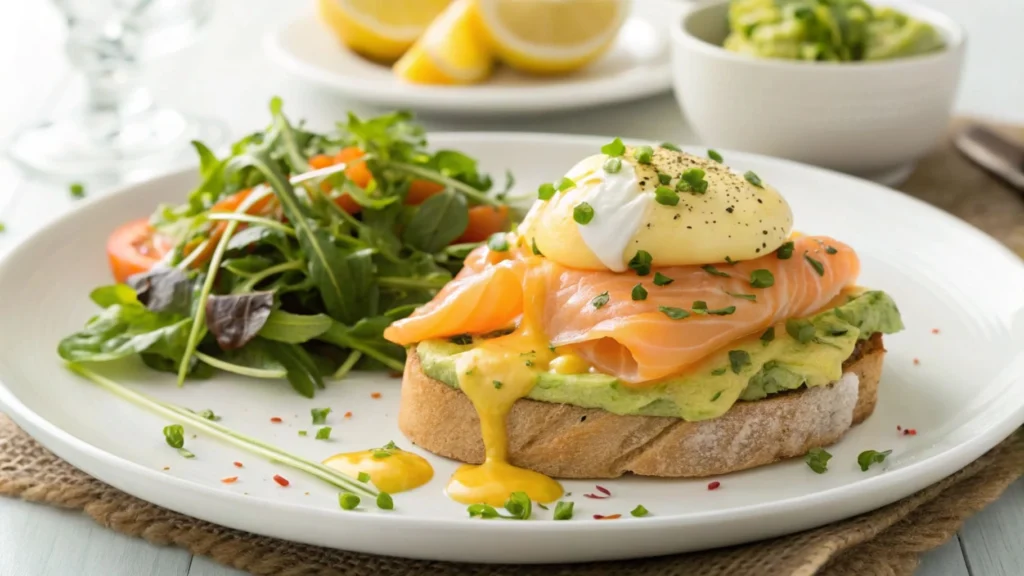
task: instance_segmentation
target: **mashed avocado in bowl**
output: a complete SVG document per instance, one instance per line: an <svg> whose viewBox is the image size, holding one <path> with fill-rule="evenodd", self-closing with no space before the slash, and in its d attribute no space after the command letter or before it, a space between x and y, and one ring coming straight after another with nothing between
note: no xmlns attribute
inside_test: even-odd
<svg viewBox="0 0 1024 576"><path fill-rule="evenodd" d="M760 57L812 61L837 61L841 62L885 60L918 55L936 51L944 47L944 39L931 25L888 7L873 7L862 0L732 0L728 12L730 32L724 43L726 50Z"/></svg>

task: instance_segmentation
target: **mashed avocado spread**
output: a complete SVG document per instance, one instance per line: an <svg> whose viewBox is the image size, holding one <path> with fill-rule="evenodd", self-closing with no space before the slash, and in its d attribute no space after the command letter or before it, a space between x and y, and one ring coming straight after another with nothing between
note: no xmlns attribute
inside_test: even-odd
<svg viewBox="0 0 1024 576"><path fill-rule="evenodd" d="M641 388L628 387L611 376L593 373L561 374L538 370L537 382L527 397L534 400L602 409L617 414L679 417L691 421L710 419L722 415L738 400L757 400L772 394L801 387L823 385L842 377L842 363L851 355L858 341L878 332L887 334L900 331L903 327L898 309L890 297L882 291L869 291L847 297L849 301L811 317L778 325L764 334L752 336L708 357L687 373ZM472 348L474 344L459 344L444 339L421 342L416 348L425 374L452 387L458 386L455 370L455 356Z"/></svg>
<svg viewBox="0 0 1024 576"><path fill-rule="evenodd" d="M873 7L861 0L732 0L728 15L731 31L723 46L728 50L760 57L817 61L857 61L890 59L923 54L941 49L945 45L941 35L930 25L889 7Z"/></svg>

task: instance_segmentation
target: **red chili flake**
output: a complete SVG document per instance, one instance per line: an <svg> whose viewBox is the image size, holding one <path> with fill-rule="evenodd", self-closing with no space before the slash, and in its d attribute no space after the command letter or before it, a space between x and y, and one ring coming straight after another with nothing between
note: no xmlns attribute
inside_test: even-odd
<svg viewBox="0 0 1024 576"><path fill-rule="evenodd" d="M231 477L226 477L221 479L221 482L226 484L230 484L234 483L238 480L238 476L233 476Z"/></svg>
<svg viewBox="0 0 1024 576"><path fill-rule="evenodd" d="M584 496L584 497L592 499L605 499L609 497L607 496L602 496L595 494L590 493L582 495Z"/></svg>
<svg viewBox="0 0 1024 576"><path fill-rule="evenodd" d="M598 514L594 514L593 517L596 520L612 520L621 518L621 514L617 514L607 515L608 516Z"/></svg>
<svg viewBox="0 0 1024 576"><path fill-rule="evenodd" d="M278 484L283 487L289 486L290 482L285 478L279 475L275 474L272 479Z"/></svg>
<svg viewBox="0 0 1024 576"><path fill-rule="evenodd" d="M273 417L269 420L273 423L281 423L283 420L279 417Z"/></svg>
<svg viewBox="0 0 1024 576"><path fill-rule="evenodd" d="M938 334L940 333L940 329L938 328L934 328L931 330L932 334Z"/></svg>
<svg viewBox="0 0 1024 576"><path fill-rule="evenodd" d="M352 413L351 411L347 411L344 415L344 418L350 418L352 417Z"/></svg>
<svg viewBox="0 0 1024 576"><path fill-rule="evenodd" d="M902 431L902 427L899 425L896 426L897 431Z"/></svg>
<svg viewBox="0 0 1024 576"><path fill-rule="evenodd" d="M380 399L382 396L383 395L379 392L375 392L371 393L371 398L376 399Z"/></svg>
<svg viewBox="0 0 1024 576"><path fill-rule="evenodd" d="M914 358L913 360L913 364L916 365L920 365L920 361L918 358Z"/></svg>
<svg viewBox="0 0 1024 576"><path fill-rule="evenodd" d="M237 468L242 468L243 466L244 465L240 462L236 461L232 464Z"/></svg>
<svg viewBox="0 0 1024 576"><path fill-rule="evenodd" d="M604 487L596 484L595 488L602 493L608 496L612 495L610 491Z"/></svg>
<svg viewBox="0 0 1024 576"><path fill-rule="evenodd" d="M907 435L915 436L917 433L916 429L908 429L903 432Z"/></svg>
<svg viewBox="0 0 1024 576"><path fill-rule="evenodd" d="M706 486L709 491L718 489L721 485L722 484L718 481L712 481Z"/></svg>

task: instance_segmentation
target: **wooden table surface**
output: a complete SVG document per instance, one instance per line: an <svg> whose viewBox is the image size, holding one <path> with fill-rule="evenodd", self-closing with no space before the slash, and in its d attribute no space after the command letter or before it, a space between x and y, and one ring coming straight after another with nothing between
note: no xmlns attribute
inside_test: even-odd
<svg viewBox="0 0 1024 576"><path fill-rule="evenodd" d="M358 113L372 113L366 106L305 85L269 64L260 46L262 33L312 7L312 2L286 2L270 0L217 0L215 16L193 46L149 65L145 79L160 101L187 111L213 116L225 122L234 138L265 123L267 102L272 95L281 95L292 118L307 118L313 127L323 127L353 108ZM240 573L179 549L156 546L107 530L83 515L19 501L0 499L0 576L70 575L83 576L223 576ZM0 29L0 143L20 126L65 106L79 88L61 51L65 33L59 14L48 2L9 2ZM957 109L965 113L1024 124L1024 0L922 0L960 21L968 30L968 55ZM925 556L918 576L1006 576L1024 574L1024 481L1017 481L999 501L966 522L957 538ZM639 102L557 116L514 119L484 119L424 118L431 130L511 130L600 134L693 143L697 140L685 126L671 94ZM29 180L0 159L0 220L7 226L0 238L0 253L4 253L32 231L73 206L65 187Z"/></svg>

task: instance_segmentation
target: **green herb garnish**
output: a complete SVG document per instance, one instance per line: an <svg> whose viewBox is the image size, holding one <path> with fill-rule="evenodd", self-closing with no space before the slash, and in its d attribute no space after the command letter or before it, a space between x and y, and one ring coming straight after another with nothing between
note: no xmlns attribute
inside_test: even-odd
<svg viewBox="0 0 1024 576"><path fill-rule="evenodd" d="M744 173L744 178L750 183L755 186L759 188L763 188L763 184L761 180L757 174L752 171L748 171Z"/></svg>
<svg viewBox="0 0 1024 576"><path fill-rule="evenodd" d="M862 471L867 471L872 464L881 463L892 453L892 450L888 450L880 452L873 450L867 450L858 455L857 461Z"/></svg>
<svg viewBox="0 0 1024 576"><path fill-rule="evenodd" d="M756 302L756 294L734 293L725 291L726 294L734 297L754 302Z"/></svg>
<svg viewBox="0 0 1024 576"><path fill-rule="evenodd" d="M679 147L674 144L668 142L664 142L660 144L661 148L677 152L682 152L682 151Z"/></svg>
<svg viewBox="0 0 1024 576"><path fill-rule="evenodd" d="M79 199L85 197L85 186L81 183L72 183L69 188L70 193L73 198Z"/></svg>
<svg viewBox="0 0 1024 576"><path fill-rule="evenodd" d="M713 149L708 149L707 154L709 158L719 163L723 163L724 159L720 153Z"/></svg>
<svg viewBox="0 0 1024 576"><path fill-rule="evenodd" d="M762 342L764 346L767 346L770 342L774 340L775 336L775 328L774 326L767 329L759 338Z"/></svg>
<svg viewBox="0 0 1024 576"><path fill-rule="evenodd" d="M751 360L748 352L741 350L730 350L728 353L730 363L730 367L733 373L738 374L747 366L751 365Z"/></svg>
<svg viewBox="0 0 1024 576"><path fill-rule="evenodd" d="M576 183L571 179L567 177L563 177L560 181L557 188L559 192L563 192L571 189L576 187Z"/></svg>
<svg viewBox="0 0 1024 576"><path fill-rule="evenodd" d="M306 430L298 430L297 433L300 436L304 437L308 435L308 431Z"/></svg>
<svg viewBox="0 0 1024 576"><path fill-rule="evenodd" d="M594 297L591 301L591 303L595 309L599 309L608 303L610 299L609 291L606 291Z"/></svg>
<svg viewBox="0 0 1024 576"><path fill-rule="evenodd" d="M487 519L500 517L496 509L488 504L481 503L479 504L474 504L467 507L467 511L470 517L473 518L478 517Z"/></svg>
<svg viewBox="0 0 1024 576"><path fill-rule="evenodd" d="M663 286L673 283L674 279L664 275L659 272L655 272L653 283L657 286Z"/></svg>
<svg viewBox="0 0 1024 576"><path fill-rule="evenodd" d="M631 294L633 301L639 301L646 300L648 293L641 283L637 283L633 288Z"/></svg>
<svg viewBox="0 0 1024 576"><path fill-rule="evenodd" d="M727 370L725 367L720 367L722 368L718 368L711 371L711 374L716 376L725 374ZM717 399L717 394L716 396L713 400Z"/></svg>
<svg viewBox="0 0 1024 576"><path fill-rule="evenodd" d="M637 505L630 513L633 517L642 517L648 515L648 511L645 507L641 505Z"/></svg>
<svg viewBox="0 0 1024 576"><path fill-rule="evenodd" d="M509 249L508 238L506 233L502 232L496 232L489 237L487 244L489 249L496 252L507 252Z"/></svg>
<svg viewBox="0 0 1024 576"><path fill-rule="evenodd" d="M360 497L350 492L341 492L338 498L340 507L344 510L354 510L360 503Z"/></svg>
<svg viewBox="0 0 1024 576"><path fill-rule="evenodd" d="M195 455L186 449L180 447L177 451L182 457L187 459L191 459L195 458Z"/></svg>
<svg viewBox="0 0 1024 576"><path fill-rule="evenodd" d="M532 502L528 495L524 492L513 492L503 507L511 514L510 518L515 519L525 520L529 519L532 513Z"/></svg>
<svg viewBox="0 0 1024 576"><path fill-rule="evenodd" d="M769 270L763 269L757 269L752 272L750 282L752 287L759 288L767 288L774 285L774 276Z"/></svg>
<svg viewBox="0 0 1024 576"><path fill-rule="evenodd" d="M672 179L671 175L659 172L657 175L658 180L661 185L668 185Z"/></svg>
<svg viewBox="0 0 1024 576"><path fill-rule="evenodd" d="M711 265L704 265L700 267L706 272L714 276L729 278L730 276L728 273L722 272L715 267Z"/></svg>
<svg viewBox="0 0 1024 576"><path fill-rule="evenodd" d="M805 259L812 267L819 276L824 276L824 268L823 264L819 261L811 257L805 252L804 257Z"/></svg>
<svg viewBox="0 0 1024 576"><path fill-rule="evenodd" d="M617 157L609 157L603 164L603 168L605 172L612 173L617 173L621 171L622 163L621 159Z"/></svg>
<svg viewBox="0 0 1024 576"><path fill-rule="evenodd" d="M714 402L718 400L721 396L723 392L722 390L721 390L717 392L712 396L711 401ZM724 374L725 370L723 367L721 373Z"/></svg>
<svg viewBox="0 0 1024 576"><path fill-rule="evenodd" d="M310 410L312 418L312 424L317 425L321 425L325 423L328 415L332 410L329 406L324 408L314 408Z"/></svg>
<svg viewBox="0 0 1024 576"><path fill-rule="evenodd" d="M574 503L570 501L558 501L553 514L553 520L567 520L572 519Z"/></svg>
<svg viewBox="0 0 1024 576"><path fill-rule="evenodd" d="M184 444L184 435L183 426L176 424L164 426L163 431L166 443L173 448L182 448Z"/></svg>
<svg viewBox="0 0 1024 576"><path fill-rule="evenodd" d="M604 154L614 157L622 156L625 152L626 148L620 138L616 138L610 143L602 146L601 151Z"/></svg>
<svg viewBox="0 0 1024 576"><path fill-rule="evenodd" d="M364 472L359 472L357 476L357 479L359 482L366 483L370 481L371 477L368 473Z"/></svg>
<svg viewBox="0 0 1024 576"><path fill-rule="evenodd" d="M661 312L671 319L675 320L684 319L690 316L690 313L683 309L675 307L659 306L659 311Z"/></svg>
<svg viewBox="0 0 1024 576"><path fill-rule="evenodd" d="M780 246L776 251L777 258L783 260L791 258L793 253L794 247L794 242L788 241Z"/></svg>
<svg viewBox="0 0 1024 576"><path fill-rule="evenodd" d="M392 496L386 492L380 492L376 498L376 504L379 509L384 510L394 510L394 504Z"/></svg>
<svg viewBox="0 0 1024 576"><path fill-rule="evenodd" d="M532 253L535 255L539 256L543 256L542 252L538 249L535 238L534 236L532 239L531 237L531 245Z"/></svg>
<svg viewBox="0 0 1024 576"><path fill-rule="evenodd" d="M825 247L826 254L833 255L839 252L837 249L830 245Z"/></svg>
<svg viewBox="0 0 1024 576"><path fill-rule="evenodd" d="M634 152L634 157L639 164L651 164L654 152L652 147L644 145L636 148Z"/></svg>
<svg viewBox="0 0 1024 576"><path fill-rule="evenodd" d="M704 179L705 171L699 168L691 168L684 171L681 176L681 180L689 184L692 193L701 194L705 193L708 187L708 182Z"/></svg>
<svg viewBox="0 0 1024 576"><path fill-rule="evenodd" d="M819 474L823 474L827 471L828 461L832 458L831 454L822 448L816 447L810 449L805 456L805 461L810 468L815 472Z"/></svg>
<svg viewBox="0 0 1024 576"><path fill-rule="evenodd" d="M333 428L329 426L325 426L318 429L315 436L315 439L320 440L325 440L330 439L331 433Z"/></svg>
<svg viewBox="0 0 1024 576"><path fill-rule="evenodd" d="M672 188L665 186L658 186L655 191L655 201L660 204L670 206L676 206L679 202L679 196Z"/></svg>
<svg viewBox="0 0 1024 576"><path fill-rule="evenodd" d="M785 326L787 333L794 339L803 344L810 342L815 337L815 328L809 320L795 319L790 318L786 321Z"/></svg>
<svg viewBox="0 0 1024 576"><path fill-rule="evenodd" d="M653 260L651 255L649 252L642 250L638 250L634 256L627 265L640 276L645 276L650 273L651 267Z"/></svg>
<svg viewBox="0 0 1024 576"><path fill-rule="evenodd" d="M494 388L497 389L501 389L503 385L502 381L497 380L493 380L492 383Z"/></svg>
<svg viewBox="0 0 1024 576"><path fill-rule="evenodd" d="M215 421L219 421L221 418L217 415L210 409L204 409L197 414L200 416L208 420Z"/></svg>
<svg viewBox="0 0 1024 576"><path fill-rule="evenodd" d="M585 225L592 221L594 217L594 211L590 204L586 202L581 202L574 207L573 213L573 217L576 222L582 225Z"/></svg>
<svg viewBox="0 0 1024 576"><path fill-rule="evenodd" d="M538 198L543 201L549 200L553 197L556 192L555 186L550 183L544 183L539 186L538 191Z"/></svg>

